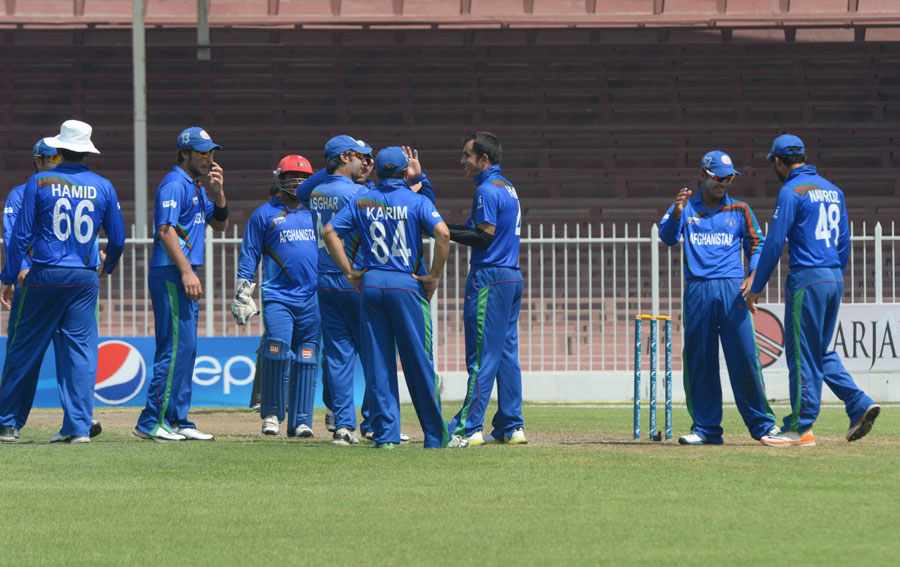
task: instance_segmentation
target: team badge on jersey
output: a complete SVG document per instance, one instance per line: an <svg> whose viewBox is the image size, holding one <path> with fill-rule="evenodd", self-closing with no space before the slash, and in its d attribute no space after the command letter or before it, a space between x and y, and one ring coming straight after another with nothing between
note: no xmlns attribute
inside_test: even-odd
<svg viewBox="0 0 900 567"><path fill-rule="evenodd" d="M109 340L101 343L98 348L98 362L95 391L95 398L102 403L113 405L121 405L133 399L141 390L144 384L146 376L146 364L138 349L126 342L117 340Z"/></svg>

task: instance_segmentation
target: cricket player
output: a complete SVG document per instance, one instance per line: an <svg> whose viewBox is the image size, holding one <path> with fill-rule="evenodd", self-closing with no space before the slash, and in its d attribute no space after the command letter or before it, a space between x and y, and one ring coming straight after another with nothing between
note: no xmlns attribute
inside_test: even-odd
<svg viewBox="0 0 900 567"><path fill-rule="evenodd" d="M318 370L318 350L320 318L316 292L318 247L309 211L296 198L297 185L313 173L308 161L300 155L288 155L281 160L274 172L278 194L253 212L244 233L239 259L232 313L237 324L244 325L257 310L252 295L256 284L251 282L262 258L261 290L265 330L260 363L260 374L262 434L279 435L280 423L288 413L288 437L313 438L311 425L315 388Z"/></svg>
<svg viewBox="0 0 900 567"><path fill-rule="evenodd" d="M792 410L784 419L781 433L762 437L763 444L773 446L816 446L812 428L820 410L822 384L826 383L844 403L851 424L845 436L851 442L861 438L869 432L881 408L856 385L835 351L828 349L834 330L843 292L843 278L850 252L850 234L844 195L840 189L818 174L815 166L807 164L804 142L797 136L785 134L775 138L767 158L772 162L775 173L783 185L778 196L773 217L752 286L745 294L750 308L755 311L758 298L780 260L786 238L789 243L789 270L785 284L785 354L789 369L790 395Z"/></svg>
<svg viewBox="0 0 900 567"><path fill-rule="evenodd" d="M768 434L776 432L774 416L767 401L752 318L741 293L749 287L756 269L763 240L762 232L749 204L730 198L727 192L738 173L729 154L716 150L705 154L700 162L696 195L686 187L681 189L660 222L659 240L673 247L679 240L683 240L685 288L683 302L684 347L682 352L684 383L688 411L693 420L691 431L679 438L679 443L686 445L722 444L722 394L719 367L719 340L723 350L736 405L752 437L757 440ZM746 274L742 258L742 251L747 260Z"/></svg>
<svg viewBox="0 0 900 567"><path fill-rule="evenodd" d="M523 283L518 263L521 227L521 208L515 188L501 173L502 149L498 138L490 132L476 132L465 139L461 163L467 177L473 178L476 188L471 215L466 225L450 225L450 238L456 242L473 248L465 291L464 316L468 386L463 406L450 423L451 430L456 434L466 436L470 445L476 446L492 442L523 444L528 443L523 430L521 372L518 359L518 325ZM485 413L496 378L498 392L498 409L492 420L493 429L487 436L483 435Z"/></svg>
<svg viewBox="0 0 900 567"><path fill-rule="evenodd" d="M331 220L322 232L326 248L349 283L361 290L360 332L361 336L360 352L370 396L372 424L376 448L393 448L401 442L398 386L396 376L396 352L399 351L408 388L425 437L424 448L465 447L468 443L458 436L452 438L442 415L436 374L433 368L429 301L440 280L449 249L449 232L439 213L428 199L409 190L406 177L409 162L403 147L388 147L378 153L375 163L380 182L375 189L354 197ZM414 259L418 256L423 231L435 238L435 252L430 272L424 276L414 275ZM353 268L344 248L342 237L354 233L360 234L359 270Z"/></svg>
<svg viewBox="0 0 900 567"><path fill-rule="evenodd" d="M48 345L55 337L60 401L65 414L61 430L51 436L51 443L81 443L90 441L97 365L98 335L96 312L100 275L112 273L122 253L125 240L124 226L115 189L108 180L90 171L85 164L86 154L99 152L91 141L92 127L81 121L69 120L63 123L58 136L44 139L43 143L57 151L61 161L55 169L40 171L31 177L26 185L11 236L6 266L0 276L3 283L2 302L9 309L16 285L22 287L16 310L12 315L0 389L0 441L15 441L15 430L23 426L33 400L41 361ZM108 239L105 258L101 257L98 240L101 225ZM30 247L31 269L22 274ZM38 148L36 155L45 151Z"/></svg>
<svg viewBox="0 0 900 567"><path fill-rule="evenodd" d="M221 149L201 127L189 127L179 134L177 140L177 163L161 182L155 197L154 224L156 228L153 251L149 264L148 285L154 312L156 341L153 374L149 384L146 405L133 432L137 437L159 441L200 440L213 441L215 436L199 431L187 417L191 403L192 381L197 342L198 302L202 294L202 287L196 273L197 267L203 265L206 224L219 231L227 229L229 213L224 188L224 173L220 165L214 161L214 151Z"/></svg>
<svg viewBox="0 0 900 567"><path fill-rule="evenodd" d="M318 299L321 318L324 356L323 380L328 380L328 389L334 421L333 443L337 445L351 445L359 442L354 433L357 427L356 408L353 397L354 363L360 348L360 295L358 290L348 282L341 270L329 254L323 236L324 228L341 209L356 195L368 191L363 182L372 148L363 142L346 135L340 135L328 140L324 149L327 175L319 185L312 190L309 201L318 244ZM344 255L353 259L356 244L353 233L343 239ZM364 404L364 418L368 416L368 407ZM366 430L370 424L364 423Z"/></svg>

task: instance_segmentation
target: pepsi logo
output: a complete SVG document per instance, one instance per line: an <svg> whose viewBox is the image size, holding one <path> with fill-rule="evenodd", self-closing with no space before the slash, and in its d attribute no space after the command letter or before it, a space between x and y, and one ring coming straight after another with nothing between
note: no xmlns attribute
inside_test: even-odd
<svg viewBox="0 0 900 567"><path fill-rule="evenodd" d="M144 384L146 376L146 364L138 349L126 342L117 340L111 340L100 343L98 350L98 364L95 391L95 398L102 403L113 405L121 405L133 399L141 390Z"/></svg>
<svg viewBox="0 0 900 567"><path fill-rule="evenodd" d="M765 368L775 363L781 356L784 351L784 329L782 323L779 318L766 309L759 308L753 317L756 340L759 352L761 366Z"/></svg>
<svg viewBox="0 0 900 567"><path fill-rule="evenodd" d="M313 353L312 349L308 348L302 348L300 354L301 354L301 358L306 359L310 359L313 357Z"/></svg>

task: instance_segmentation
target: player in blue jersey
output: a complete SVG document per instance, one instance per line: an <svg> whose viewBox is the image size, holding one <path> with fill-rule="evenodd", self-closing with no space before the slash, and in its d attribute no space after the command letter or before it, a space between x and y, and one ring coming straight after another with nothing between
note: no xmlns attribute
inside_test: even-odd
<svg viewBox="0 0 900 567"><path fill-rule="evenodd" d="M361 291L360 334L360 354L369 391L373 436L377 448L392 448L401 442L398 386L396 375L396 354L398 350L411 398L424 433L424 448L463 447L468 444L459 436L452 437L442 415L436 374L433 367L431 320L429 301L440 280L449 249L449 233L434 205L426 198L410 191L406 179L409 160L403 148L389 147L380 151L375 161L379 182L375 189L354 197L331 220L322 232L326 248L349 283ZM435 238L435 250L431 269L427 275L417 276L414 270L423 231ZM356 270L348 257L341 238L354 233L361 235Z"/></svg>
<svg viewBox="0 0 900 567"><path fill-rule="evenodd" d="M311 421L318 368L319 312L316 291L317 269L317 242L309 211L296 199L297 185L312 172L308 162L303 156L289 155L282 159L275 170L278 195L254 211L245 229L239 259L232 312L238 325L244 325L257 310L251 295L256 285L251 281L262 258L261 291L265 332L260 363L262 433L276 436L287 411L289 437L312 437Z"/></svg>
<svg viewBox="0 0 900 567"><path fill-rule="evenodd" d="M146 405L133 432L137 437L159 441L214 440L213 435L199 431L187 417L191 403L192 381L197 342L198 302L203 290L195 270L204 262L205 229L208 223L215 230L224 231L228 225L228 210L223 184L223 169L214 160L214 152L219 149L206 131L198 127L190 127L178 135L177 142L177 163L159 185L155 199L154 223L155 231L153 252L149 263L148 286L154 311L156 343L153 372L149 385Z"/></svg>
<svg viewBox="0 0 900 567"><path fill-rule="evenodd" d="M334 417L333 443L341 445L358 444L358 439L354 434L357 427L356 409L353 397L354 364L360 343L359 332L360 296L358 290L348 282L327 251L323 237L324 228L341 209L356 195L367 190L363 183L372 148L361 141L346 135L339 135L326 142L324 153L327 175L311 192L309 202L318 242L318 299L321 318L324 356L323 378L329 382L327 388ZM353 233L342 239L346 257L354 258L357 241ZM364 422L364 429L368 428L368 423Z"/></svg>
<svg viewBox="0 0 900 567"><path fill-rule="evenodd" d="M33 400L41 361L48 345L54 338L60 400L64 413L62 428L51 436L51 443L77 443L90 441L97 365L98 335L96 312L100 275L113 272L122 253L125 239L124 226L115 190L108 180L90 171L85 164L86 154L99 152L91 141L92 128L84 122L70 120L63 123L58 136L42 140L46 145L56 149L62 160L56 168L36 173L26 184L11 237L6 265L0 277L3 282L2 303L9 308L16 284L22 289L15 314L11 314L7 351L0 387L0 441L15 440L14 429L23 426L16 419L27 415ZM103 258L98 242L101 225L109 240ZM32 266L25 276L22 269L30 248ZM21 405L24 399L29 401L27 409Z"/></svg>
<svg viewBox="0 0 900 567"><path fill-rule="evenodd" d="M295 165L289 167L297 171L283 170L282 165L290 165L289 155L281 160L278 166L273 172L275 179L269 189L269 199L276 197L280 194L280 187L286 183L292 186L301 185L314 173L307 159L298 156L303 160L294 160ZM260 346L256 353L257 357L249 407L259 412L261 403L260 376L263 347L265 340L265 333L261 338ZM290 177L281 177L281 173L293 173ZM305 202L299 203L308 209L308 196ZM234 312L235 303L232 304L233 315L237 316ZM294 198L297 190L295 186L294 191Z"/></svg>
<svg viewBox="0 0 900 567"><path fill-rule="evenodd" d="M476 188L471 215L466 225L450 225L450 239L473 248L465 291L464 316L468 386L463 406L449 424L454 434L465 435L470 445L477 446L488 442L526 444L522 411L522 385L518 354L518 323L523 287L523 282L518 263L521 231L521 208L515 188L501 173L502 148L497 137L489 132L476 132L465 139L461 161L467 177L473 178ZM498 393L498 409L492 420L493 431L483 435L485 413L496 378Z"/></svg>
<svg viewBox="0 0 900 567"><path fill-rule="evenodd" d="M718 354L720 339L736 405L752 437L757 440L772 432L776 422L767 401L752 318L741 293L751 284L763 241L762 232L749 204L729 197L727 190L739 173L728 155L720 151L710 151L701 158L696 197L688 188L682 188L660 223L659 238L670 247L683 240L685 290L683 300L684 349L682 353L684 384L688 411L693 421L691 431L679 438L679 443L687 445L722 444L722 395ZM746 274L742 259L742 250L747 260Z"/></svg>
<svg viewBox="0 0 900 567"><path fill-rule="evenodd" d="M778 196L773 217L752 286L745 294L752 310L780 259L786 239L789 243L789 271L785 284L785 354L789 369L790 395L792 410L784 419L781 434L763 437L762 443L773 446L812 446L816 444L812 429L820 409L822 386L825 382L844 403L851 423L845 438L853 442L868 434L881 408L856 385L835 351L829 349L843 292L843 276L850 252L850 233L844 196L841 190L818 174L815 166L807 164L805 146L800 138L786 133L776 138L767 157L772 162L775 173L783 184Z"/></svg>

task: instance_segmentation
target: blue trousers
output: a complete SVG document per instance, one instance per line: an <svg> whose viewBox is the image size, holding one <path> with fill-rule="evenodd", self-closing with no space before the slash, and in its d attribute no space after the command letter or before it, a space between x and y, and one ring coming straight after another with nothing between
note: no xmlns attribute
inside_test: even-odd
<svg viewBox="0 0 900 567"><path fill-rule="evenodd" d="M492 435L497 438L510 437L515 429L523 426L521 373L518 357L518 323L523 285L519 268L472 266L466 284L466 295L464 305L464 317L468 386L463 406L449 424L454 434L468 436L482 429L488 403L496 378L498 393L498 409L492 421Z"/></svg>
<svg viewBox="0 0 900 567"><path fill-rule="evenodd" d="M95 384L97 372L98 337L97 318L98 275L95 270L34 265L28 275L10 326L6 357L0 382L0 425L22 427L31 407L36 390L40 365L47 347L54 340L57 359L57 378L60 400L64 413L61 435L88 436L93 413Z"/></svg>
<svg viewBox="0 0 900 567"><path fill-rule="evenodd" d="M792 412L784 418L783 429L802 433L813 426L820 410L822 386L825 382L844 403L851 424L860 418L873 400L860 389L846 370L836 352L827 349L833 335L843 292L843 279L841 271L835 268L796 268L791 268L786 281L785 308L785 353L789 371L790 396Z"/></svg>
<svg viewBox="0 0 900 567"><path fill-rule="evenodd" d="M282 340L290 345L292 351L296 351L302 343L317 343L319 338L320 322L318 303L315 293L303 303L288 303L281 301L263 301L263 318L267 338L274 338Z"/></svg>
<svg viewBox="0 0 900 567"><path fill-rule="evenodd" d="M693 420L692 430L711 443L721 443L722 397L718 350L721 341L729 377L737 407L752 437L758 439L767 433L775 424L774 415L767 401L752 318L740 291L741 279L711 279L691 278L686 284L683 303L684 347L682 355L687 408Z"/></svg>
<svg viewBox="0 0 900 567"><path fill-rule="evenodd" d="M322 372L323 382L328 381L327 391L330 398L330 407L335 417L335 428L346 428L352 431L357 427L356 408L353 393L355 362L360 349L360 294L344 277L342 273L320 273L318 279L318 301L322 330L324 363ZM362 406L363 421L359 430L363 433L371 429L369 422L368 390Z"/></svg>
<svg viewBox="0 0 900 567"><path fill-rule="evenodd" d="M148 386L147 403L138 420L137 429L148 434L155 435L161 427L168 430L175 428L195 428L195 424L187 418L191 403L193 373L196 356L198 316L199 310L198 303L188 298L183 287L179 270L173 266L151 268L148 277L148 286L154 313L156 346L152 376Z"/></svg>
<svg viewBox="0 0 900 567"><path fill-rule="evenodd" d="M34 402L40 370L40 364L32 370L34 376L29 375L23 378L23 384L33 384L34 387L27 387L22 389L17 412L15 428L21 429L26 423ZM56 366L56 371L61 380L65 380L69 375L71 369L63 362L65 357L61 335L58 331L52 336ZM7 337L11 337L13 333L13 326L19 313L22 290L21 286L17 286L14 291L13 299L11 303L10 316L8 323Z"/></svg>
<svg viewBox="0 0 900 567"><path fill-rule="evenodd" d="M374 439L377 443L400 443L400 418L396 358L398 350L410 395L425 437L424 448L446 448L450 438L448 427L442 416L437 376L433 366L432 337L430 306L425 298L422 285L409 274L397 271L369 269L363 277L361 299L361 339L360 352L368 388Z"/></svg>

